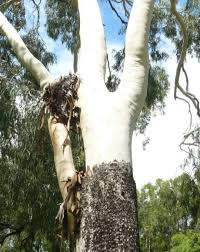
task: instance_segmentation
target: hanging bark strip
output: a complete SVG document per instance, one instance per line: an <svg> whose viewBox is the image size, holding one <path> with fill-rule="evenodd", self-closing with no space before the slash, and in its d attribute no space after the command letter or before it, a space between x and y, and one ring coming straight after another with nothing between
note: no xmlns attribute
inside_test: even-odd
<svg viewBox="0 0 200 252"><path fill-rule="evenodd" d="M46 86L42 99L44 103L44 104L42 108L43 117L44 115L44 108L47 108L53 119L56 119L56 121L61 123L67 126L68 131L73 130L77 132L78 132L80 117L80 112L79 108L75 106L77 99L78 101L78 96L77 91L79 87L79 81L78 77L74 74L70 74L67 76L61 77L60 79Z"/></svg>
<svg viewBox="0 0 200 252"><path fill-rule="evenodd" d="M56 234L58 238L63 239L67 239L71 242L73 243L77 234L79 233L81 216L81 207L80 203L82 186L82 181L86 175L85 172L81 171L82 172L76 172L76 175L72 178L71 178L66 181L64 181L68 192L67 196L63 203L60 206L59 210L55 219L58 227L56 231Z"/></svg>
<svg viewBox="0 0 200 252"><path fill-rule="evenodd" d="M68 145L70 140L69 137L70 130L72 130L79 134L80 113L80 109L76 105L78 98L77 92L79 87L79 80L76 74L69 74L68 76L64 76L50 84L45 87L43 96L42 97L44 104L41 110L41 121L43 124L45 109L48 110L52 118L51 120L55 120L56 123L60 123L64 125L67 129L68 133L66 139L63 139L63 155L66 146ZM60 181L62 184L63 182L67 192L64 201L60 206L58 213L56 217L56 222L58 227L56 231L58 238L63 239L68 239L71 243L73 241L78 229L80 220L80 192L81 188L82 180L85 176L84 172L76 172L74 176Z"/></svg>

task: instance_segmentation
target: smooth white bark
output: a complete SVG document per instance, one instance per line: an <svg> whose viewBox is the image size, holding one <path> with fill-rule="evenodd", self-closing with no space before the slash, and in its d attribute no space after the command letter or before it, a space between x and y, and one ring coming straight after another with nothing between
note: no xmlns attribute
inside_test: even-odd
<svg viewBox="0 0 200 252"><path fill-rule="evenodd" d="M54 161L58 180L60 189L63 199L64 201L67 195L67 190L66 183L68 179L73 177L76 173L73 160L70 142L70 140L66 126L65 126L61 123L57 123L56 120L51 117L50 117L48 121L49 131L54 152Z"/></svg>
<svg viewBox="0 0 200 252"><path fill-rule="evenodd" d="M148 80L149 65L148 50L148 39L151 20L154 2L154 0L135 0L131 13L127 29L126 37L125 52L125 58L124 69L121 84L117 92L122 101L127 99L130 112L132 115L134 121L136 120L140 112L145 100L147 88Z"/></svg>
<svg viewBox="0 0 200 252"><path fill-rule="evenodd" d="M79 69L80 75L86 85L88 85L93 89L106 89L104 85L99 85L99 80L104 80L105 76L106 60L106 48L104 34L104 29L102 23L101 16L98 4L96 0L78 0L78 5L80 16L80 33L81 43L80 58Z"/></svg>
<svg viewBox="0 0 200 252"><path fill-rule="evenodd" d="M148 58L148 36L154 0L135 0L133 10L132 10L128 26L126 38L126 55L122 82L119 88L115 93L104 92L98 89L98 93L93 92L92 85L94 84L89 78L86 84L82 81L79 94L79 103L81 107L81 125L85 148L86 164L91 168L104 162L108 163L114 161L112 160L131 162L131 142L132 132L145 100L148 80L149 63ZM103 78L99 80L98 77L95 82L98 86L105 86ZM85 26L89 26L90 18L85 20ZM90 63L84 65L90 70ZM87 62L87 52L86 50L85 57L85 62ZM90 14L90 10L86 9L88 17ZM92 88L86 89L87 85ZM100 29L97 25L96 30ZM81 44L82 42L82 35L81 37Z"/></svg>
<svg viewBox="0 0 200 252"><path fill-rule="evenodd" d="M88 165L91 169L95 165L101 164L104 162L108 163L114 161L114 160L121 161L131 162L131 136L132 132L130 127L131 121L130 115L127 108L126 103L122 104L117 100L115 95L111 93L107 93L102 97L101 95L92 97L88 100L83 100L86 102L82 104L83 108L81 114L81 123L82 133L84 141L84 145L86 161L86 168Z"/></svg>
<svg viewBox="0 0 200 252"><path fill-rule="evenodd" d="M46 83L50 83L53 79L50 73L49 72L41 62L33 56L26 46L14 27L10 24L4 15L0 12L0 32L4 34L7 38L12 47L12 48L15 52L17 56L17 57L25 67L28 71L29 70L38 83L40 84L41 88L43 88Z"/></svg>

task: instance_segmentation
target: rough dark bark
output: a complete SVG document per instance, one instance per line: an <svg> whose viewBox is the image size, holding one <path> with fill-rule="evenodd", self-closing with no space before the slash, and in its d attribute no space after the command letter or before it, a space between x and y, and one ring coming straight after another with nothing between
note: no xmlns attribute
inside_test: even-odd
<svg viewBox="0 0 200 252"><path fill-rule="evenodd" d="M129 163L115 161L108 164L103 164L93 168L93 176L86 176L83 186L81 206L82 210L82 214L80 232L80 237L81 251L90 251L101 252L123 251L130 252L128 251L139 252L138 222L137 219L137 204L136 187L133 178L131 164Z"/></svg>

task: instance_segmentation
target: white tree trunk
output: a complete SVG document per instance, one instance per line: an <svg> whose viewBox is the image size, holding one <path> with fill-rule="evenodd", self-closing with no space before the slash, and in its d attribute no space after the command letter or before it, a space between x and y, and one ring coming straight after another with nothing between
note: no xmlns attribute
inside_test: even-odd
<svg viewBox="0 0 200 252"><path fill-rule="evenodd" d="M96 251L139 251L139 246L137 216L137 201L135 184L133 180L131 158L131 143L132 133L145 99L148 79L148 52L147 43L151 16L154 0L135 0L133 9L131 13L126 36L126 53L123 77L121 85L115 93L109 93L105 86L105 74L106 50L102 23L97 1L93 0L78 0L80 19L81 56L79 64L80 82L78 105L81 109L81 126L84 143L87 175L84 181L81 201L82 211L82 217L76 251ZM65 181L76 173L73 161L69 136L65 126L49 118L49 130L54 151L54 157L59 185L64 200L67 194L65 186ZM15 30L8 22L0 11L0 30L8 39L18 58L37 80L43 89L45 84L53 81L52 77L45 67L31 54ZM67 139L67 145L63 149L63 144Z"/></svg>
<svg viewBox="0 0 200 252"><path fill-rule="evenodd" d="M110 93L106 90L104 81L105 71L105 45L103 27L98 8L97 1L89 0L79 0L80 24L81 46L81 59L79 68L81 80L79 92L79 105L81 108L81 125L84 143L86 158L86 166L92 167L106 162L111 162L114 160L131 162L131 136L139 114L142 108L146 94L148 79L149 64L148 57L148 47L147 43L152 11L154 0L135 0L133 9L131 13L126 36L126 51L124 71L121 85L116 92ZM89 8L92 8L92 13Z"/></svg>
<svg viewBox="0 0 200 252"><path fill-rule="evenodd" d="M132 173L131 150L131 145L132 133L146 96L149 66L147 42L152 10L154 1L152 0L135 0L133 9L130 18L126 38L126 54L124 70L122 82L118 90L114 93L110 93L105 89L104 76L104 67L101 63L104 61L105 51L103 31L102 24L100 24L99 18L90 20L91 17L89 13L90 5L92 0L79 0L80 24L80 28L81 34L87 34L88 29L92 29L91 26L95 27L96 31L91 33L92 41L101 41L93 45L92 50L88 53L89 57L87 58L87 39L83 40L81 35L81 51L84 56L84 65L80 64L81 82L79 93L79 105L81 108L81 126L84 143L86 162L87 176L84 182L81 202L82 210L82 217L80 231L80 235L77 245L76 251L139 251L139 246L137 216L137 207L136 190ZM96 4L93 9L96 16L98 11L98 7Z"/></svg>

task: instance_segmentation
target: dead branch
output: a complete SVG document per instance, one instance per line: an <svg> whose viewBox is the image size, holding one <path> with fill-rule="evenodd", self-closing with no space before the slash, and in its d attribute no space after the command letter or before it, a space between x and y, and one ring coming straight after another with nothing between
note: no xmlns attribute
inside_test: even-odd
<svg viewBox="0 0 200 252"><path fill-rule="evenodd" d="M176 19L178 22L183 35L182 47L181 54L179 59L177 69L176 68L175 82L174 97L176 100L177 89L179 89L179 80L180 76L181 68L184 62L186 56L188 44L188 36L185 24L184 25L184 21L181 15L177 12L176 7L176 1L174 0L170 0L171 4L171 10L172 14L176 17Z"/></svg>
<svg viewBox="0 0 200 252"><path fill-rule="evenodd" d="M119 14L115 7L112 4L112 2L114 2L118 4L122 4L124 10L124 14L127 19L129 19L130 14L130 10L128 10L128 5L130 9L130 6L131 8L133 4L132 1L128 0L108 0L109 4L111 8L115 13L120 20L123 24L127 25L128 22L123 19Z"/></svg>
<svg viewBox="0 0 200 252"><path fill-rule="evenodd" d="M39 29L39 25L40 15L40 8L41 0L39 0L39 4L38 2L37 4L35 0L32 0L33 3L36 11L37 11L37 26L36 24L37 29Z"/></svg>
<svg viewBox="0 0 200 252"><path fill-rule="evenodd" d="M125 14L125 15L128 19L130 15L130 13L127 8L126 5L126 1L124 1L122 2Z"/></svg>
<svg viewBox="0 0 200 252"><path fill-rule="evenodd" d="M123 24L127 25L129 23L123 19L119 14L113 5L111 1L112 0L108 0L108 2L111 8L120 20Z"/></svg>

